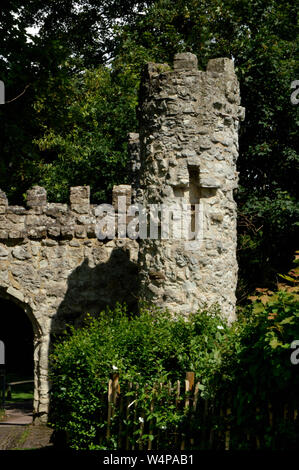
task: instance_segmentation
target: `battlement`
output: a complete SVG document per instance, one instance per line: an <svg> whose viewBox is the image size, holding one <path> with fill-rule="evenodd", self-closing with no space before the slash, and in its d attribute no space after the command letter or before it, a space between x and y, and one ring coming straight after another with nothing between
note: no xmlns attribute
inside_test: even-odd
<svg viewBox="0 0 299 470"><path fill-rule="evenodd" d="M8 200L6 194L0 190L0 240L22 240L26 239L39 240L47 238L54 239L69 240L73 238L83 239L88 238L96 238L96 225L99 219L96 214L95 209L97 205L90 204L90 186L79 186L70 188L70 204L54 203L47 202L47 194L45 188L39 186L35 186L26 193L26 202L27 208L20 206L12 206L8 204ZM130 185L119 185L113 187L112 196L112 204L116 214L118 211L118 196L125 196L127 199L127 207L131 202L131 194L132 190Z"/></svg>

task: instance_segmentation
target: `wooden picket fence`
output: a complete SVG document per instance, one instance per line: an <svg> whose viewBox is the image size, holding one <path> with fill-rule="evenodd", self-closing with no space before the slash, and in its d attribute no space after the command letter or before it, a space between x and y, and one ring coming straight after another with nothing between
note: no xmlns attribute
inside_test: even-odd
<svg viewBox="0 0 299 470"><path fill-rule="evenodd" d="M168 404L175 411L179 410L183 411L184 419L178 426L172 425L165 429L158 425L155 419L155 409L159 404L155 397L155 393L151 393L151 401L146 408L150 410L150 418L147 418L144 407L138 397L139 385L129 382L121 391L118 372L113 375L108 384L107 415L107 424L100 437L100 443L114 439L114 445L123 450L190 450L194 449L205 450L228 450L237 448L258 449L265 448L265 431L275 434L279 423L298 427L298 410L296 405L291 403L270 403L262 411L259 407L251 406L252 422L248 424L248 429L244 429L244 425L238 426L236 415L236 405L230 396L224 397L220 404L216 404L211 400L203 399L200 394L200 384L195 382L194 372L187 372L185 381L178 381L174 383L161 383L156 385L156 390L164 391Z"/></svg>

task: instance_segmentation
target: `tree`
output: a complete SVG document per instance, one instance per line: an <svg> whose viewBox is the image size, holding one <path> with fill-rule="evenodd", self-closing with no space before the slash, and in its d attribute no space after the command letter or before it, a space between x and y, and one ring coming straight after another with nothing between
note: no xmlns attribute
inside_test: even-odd
<svg viewBox="0 0 299 470"><path fill-rule="evenodd" d="M151 2L135 1L129 3L122 0L99 1L95 0L53 0L49 3L38 0L30 0L26 2L19 0L1 2L0 23L1 52L0 61L0 79L5 82L7 104L0 106L1 133L0 138L0 188L6 191L11 203L23 203L23 196L26 190L34 184L40 184L46 179L45 172L49 158L49 152L42 152L36 143L43 137L44 129L41 124L49 129L52 124L51 120L56 113L61 114L65 100L61 98L64 85L67 92L70 81L87 68L93 69L105 64L113 57L114 43L113 29L115 24L132 22L140 10ZM49 120L46 124L45 111L41 121L39 114L42 98L55 109L48 108ZM49 96L45 95L52 90L55 82L60 88L60 93ZM60 161L57 154L52 151L51 161ZM52 187L49 196L55 198L55 191ZM97 162L108 174L103 163ZM101 181L102 188L105 192L105 182ZM90 171L87 167L85 182ZM60 189L56 194L61 200ZM31 28L35 28L36 34L32 34ZM122 152L122 143L117 151ZM37 101L40 106L34 106ZM63 190L64 198L67 193Z"/></svg>
<svg viewBox="0 0 299 470"><path fill-rule="evenodd" d="M103 66L90 70L82 70L79 75L66 79L66 73L52 78L47 82L48 87L39 96L34 105L34 109L38 114L38 122L43 130L43 135L35 141L42 152L43 160L40 166L40 183L47 188L49 197L56 201L63 201L67 200L70 185L91 185L91 193L94 202L104 202L110 200L113 184L126 182L128 172L126 167L127 147L127 133L136 127L135 109L137 104L136 81L133 75L124 69L117 73ZM64 67L71 67L71 63L65 62Z"/></svg>

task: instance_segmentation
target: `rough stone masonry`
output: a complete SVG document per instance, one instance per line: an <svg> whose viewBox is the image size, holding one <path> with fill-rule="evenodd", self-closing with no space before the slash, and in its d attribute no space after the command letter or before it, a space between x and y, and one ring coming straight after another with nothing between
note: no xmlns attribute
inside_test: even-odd
<svg viewBox="0 0 299 470"><path fill-rule="evenodd" d="M48 203L45 189L37 186L27 192L27 209L20 206L10 206L4 193L0 191L0 297L14 301L25 311L32 323L34 335L34 416L36 421L46 422L49 404L48 359L51 335L64 333L66 323L79 325L86 313L97 314L108 305L112 306L116 301L127 302L131 309L136 301L138 243L129 239L115 239L102 242L97 239L95 231L96 224L95 207L90 204L89 187L73 187L70 191L70 204ZM116 200L118 195L130 194L130 186L119 186L114 188L112 199ZM0 311L0 315L10 315L5 311ZM0 319L0 339L1 337L1 317ZM19 350L20 358L23 352Z"/></svg>
<svg viewBox="0 0 299 470"><path fill-rule="evenodd" d="M139 198L145 205L163 203L169 207L176 206L184 210L184 204L189 204L191 209L200 204L202 227L201 238L188 241L181 239L140 240L139 263L140 269L141 295L159 306L167 307L171 311L187 314L206 304L218 303L229 322L235 319L235 292L237 280L236 239L236 205L233 198L233 190L237 187L238 177L236 170L236 162L238 155L238 134L239 120L244 116L244 108L240 107L239 85L234 70L233 61L224 58L209 60L206 73L198 70L196 56L190 53L175 55L173 71L166 64L147 64L140 92L140 162Z"/></svg>
<svg viewBox="0 0 299 470"><path fill-rule="evenodd" d="M117 197L125 195L128 207L132 197L143 204L174 203L195 205L201 203L204 225L203 240L142 240L138 241L127 238L99 241L96 235L97 214L96 207L90 203L89 186L70 188L70 204L48 203L45 188L36 186L27 192L26 207L9 205L5 194L0 190L0 297L9 299L21 306L31 321L34 333L34 357L35 371L34 414L37 421L46 421L49 408L48 358L51 335L63 332L66 323L79 324L86 313L95 314L108 305L112 305L117 301L125 301L134 309L137 299L142 297L172 311L187 314L205 303L218 302L229 322L234 319L237 272L236 251L236 208L232 192L237 185L236 161L238 154L238 124L245 111L240 106L239 89L232 62L228 59L214 59L208 62L207 72L198 71L196 58L192 53L176 54L173 69L164 64L147 64L140 90L139 112L140 134L130 134L132 166L132 186L122 185L114 187L112 199L116 214L118 210ZM2 310L0 315L10 315Z"/></svg>

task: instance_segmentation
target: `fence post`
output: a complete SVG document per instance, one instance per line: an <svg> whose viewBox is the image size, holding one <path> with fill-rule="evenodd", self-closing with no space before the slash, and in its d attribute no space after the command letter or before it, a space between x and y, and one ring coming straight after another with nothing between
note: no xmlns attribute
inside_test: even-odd
<svg viewBox="0 0 299 470"><path fill-rule="evenodd" d="M110 438L111 430L111 418L112 420L114 414L114 410L116 403L119 392L120 394L119 377L119 373L113 373L112 375L112 379L109 379L108 388L108 408L107 425L107 429L106 438L108 439Z"/></svg>
<svg viewBox="0 0 299 470"><path fill-rule="evenodd" d="M230 445L231 431L230 418L232 410L231 411L230 397L228 397L227 404L226 412L226 416L227 420L226 421L225 440L225 450L230 450Z"/></svg>
<svg viewBox="0 0 299 470"><path fill-rule="evenodd" d="M116 402L120 392L119 377L119 373L113 373L112 378L112 394L113 404L115 408L115 406ZM112 415L114 414L114 407L113 410Z"/></svg>
<svg viewBox="0 0 299 470"><path fill-rule="evenodd" d="M107 429L106 438L109 439L110 437L111 415L112 417L112 400L113 402L112 395L112 379L109 379L108 386L108 406L107 425Z"/></svg>
<svg viewBox="0 0 299 470"><path fill-rule="evenodd" d="M195 386L194 391L192 408L191 419L194 419L196 415L196 411L198 399L199 393L199 384L198 382ZM194 436L190 438L191 449L194 445L194 441L195 443Z"/></svg>
<svg viewBox="0 0 299 470"><path fill-rule="evenodd" d="M148 445L148 449L146 450L152 450L152 439L154 439L150 436L153 436L153 419L151 416L151 419L149 421L149 434ZM150 405L150 412L152 416L154 409L154 403L156 391L156 387L154 385L153 392L153 393Z"/></svg>
<svg viewBox="0 0 299 470"><path fill-rule="evenodd" d="M130 404L130 396L127 396L126 405L126 422L127 424L129 420L130 411L130 407L132 404L132 403ZM128 450L129 450L130 445L129 436L129 431L128 424L127 425L126 440L125 445L125 449ZM133 383L131 382L129 382L129 391L130 393L133 389Z"/></svg>
<svg viewBox="0 0 299 470"><path fill-rule="evenodd" d="M134 404L133 423L133 437L137 428L137 420L138 402L138 393L139 385L138 382L135 386L135 397ZM133 439L132 450L135 450L136 443Z"/></svg>
<svg viewBox="0 0 299 470"><path fill-rule="evenodd" d="M192 391L194 386L195 378L195 373L191 371L187 372L186 373L186 380L188 380L189 384L189 391Z"/></svg>
<svg viewBox="0 0 299 470"><path fill-rule="evenodd" d="M187 394L192 391L193 391L194 385L195 376L194 372L188 371L187 373L186 371L185 388L185 393ZM190 411L190 396L187 396L185 400L185 408L188 408L188 411ZM185 450L185 446L186 442L185 440L185 436L183 436L183 438L181 442L181 450Z"/></svg>

